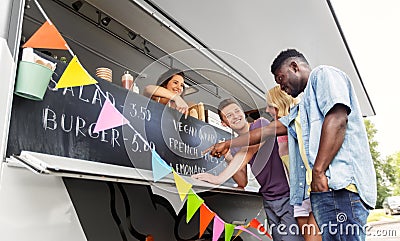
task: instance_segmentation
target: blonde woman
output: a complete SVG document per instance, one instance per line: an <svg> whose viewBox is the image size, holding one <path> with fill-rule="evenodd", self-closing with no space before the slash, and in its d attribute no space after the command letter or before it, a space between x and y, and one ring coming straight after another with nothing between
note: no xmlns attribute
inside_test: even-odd
<svg viewBox="0 0 400 241"><path fill-rule="evenodd" d="M266 112L270 113L272 117L277 121L280 117L288 115L291 107L298 103L298 100L288 95L281 90L279 86L275 86L269 90L266 96L267 103ZM281 158L284 163L288 171L289 169L288 135L283 136L279 136L277 137L279 148L279 153Z"/></svg>
<svg viewBox="0 0 400 241"><path fill-rule="evenodd" d="M299 229L302 233L305 241L321 241L322 239L321 235L318 234L319 230L313 214L311 208L310 198L303 201L302 206L294 206L294 215L300 228ZM266 96L267 104L266 111L271 114L274 119L277 120L281 117L288 115L291 107L298 104L299 100L287 94L279 88L281 86L275 86L269 90ZM277 137L279 149L279 153L283 162L289 171L289 163L288 136L286 135Z"/></svg>

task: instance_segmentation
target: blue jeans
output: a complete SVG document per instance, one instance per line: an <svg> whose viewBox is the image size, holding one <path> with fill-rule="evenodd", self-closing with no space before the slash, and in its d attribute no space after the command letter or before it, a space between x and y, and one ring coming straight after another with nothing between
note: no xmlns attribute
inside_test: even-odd
<svg viewBox="0 0 400 241"><path fill-rule="evenodd" d="M269 201L264 199L263 203L267 218L269 226L269 232L272 228L272 233L273 241L304 241L304 238L298 230L298 225L296 220L293 214L293 207L289 201L289 197L284 197L278 200Z"/></svg>
<svg viewBox="0 0 400 241"><path fill-rule="evenodd" d="M325 241L364 241L366 236L366 223L369 211L357 193L351 192L345 189L339 189L341 190L336 190L324 192L311 192L310 198L313 212L317 223L322 233L322 240Z"/></svg>

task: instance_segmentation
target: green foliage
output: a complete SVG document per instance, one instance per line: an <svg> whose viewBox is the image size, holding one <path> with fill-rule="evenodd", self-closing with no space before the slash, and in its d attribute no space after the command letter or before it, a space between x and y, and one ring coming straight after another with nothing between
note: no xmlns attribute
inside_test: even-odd
<svg viewBox="0 0 400 241"><path fill-rule="evenodd" d="M386 158L385 162L386 164L386 168L385 172L387 173L387 176L391 184L392 190L392 195L400 195L400 178L399 180L400 174L400 152L398 152Z"/></svg>
<svg viewBox="0 0 400 241"><path fill-rule="evenodd" d="M384 185L384 181L386 176L383 170L383 164L380 160L380 154L376 149L378 145L378 143L374 138L377 131L374 125L371 121L365 119L364 121L366 128L369 144L371 154L374 164L376 173L377 183L377 192L378 196L377 203L377 208L381 208L382 206L383 199L387 196L388 196L389 190L388 186Z"/></svg>
<svg viewBox="0 0 400 241"><path fill-rule="evenodd" d="M371 210L368 217L367 222L372 222L379 221L383 219L390 219L394 220L395 218L392 216L386 215L384 210L382 209L373 209L375 210Z"/></svg>
<svg viewBox="0 0 400 241"><path fill-rule="evenodd" d="M365 119L364 121L366 128L369 144L370 149L372 157L374 161L379 159L380 154L376 149L378 146L378 142L374 140L375 136L375 135L377 132L377 131L373 123L369 120Z"/></svg>
<svg viewBox="0 0 400 241"><path fill-rule="evenodd" d="M376 174L377 178L377 192L378 196L377 203L377 208L382 208L382 203L385 197L393 195L400 195L400 181L398 177L400 176L400 151L396 154L390 156L383 160L380 157L380 153L376 149L378 146L378 142L374 140L377 131L373 123L365 118L364 122L366 127L370 149L371 154L375 167Z"/></svg>

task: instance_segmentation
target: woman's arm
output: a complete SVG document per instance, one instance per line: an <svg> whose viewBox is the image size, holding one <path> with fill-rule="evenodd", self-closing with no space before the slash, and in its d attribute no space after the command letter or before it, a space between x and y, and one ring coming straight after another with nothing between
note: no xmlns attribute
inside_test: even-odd
<svg viewBox="0 0 400 241"><path fill-rule="evenodd" d="M173 97L176 93L174 93L163 87L155 85L148 85L144 88L143 95L150 98L153 97L159 97L163 98L172 99Z"/></svg>
<svg viewBox="0 0 400 241"><path fill-rule="evenodd" d="M175 102L176 108L179 112L187 114L188 110L188 106L186 102L184 101L180 95L170 91L167 89L163 87L154 85L147 85L144 89L143 95L150 98L157 97L164 98L169 100L173 100Z"/></svg>
<svg viewBox="0 0 400 241"><path fill-rule="evenodd" d="M243 148L238 152L234 155L233 159L229 162L228 166L217 176L213 175L209 173L199 173L191 176L200 180L209 182L215 184L221 184L227 181L231 176L239 186L242 187L246 186L248 181L247 176L247 171L246 166L253 156L258 150L259 145L254 145L254 146Z"/></svg>

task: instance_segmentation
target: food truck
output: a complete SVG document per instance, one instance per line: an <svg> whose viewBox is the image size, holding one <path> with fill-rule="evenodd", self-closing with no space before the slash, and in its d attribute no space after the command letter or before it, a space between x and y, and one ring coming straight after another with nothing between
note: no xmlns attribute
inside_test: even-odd
<svg viewBox="0 0 400 241"><path fill-rule="evenodd" d="M333 65L345 71L351 77L364 116L375 115L374 109L330 1L234 1L88 0L3 0L0 9L0 72L3 86L0 90L0 155L0 241L93 240L223 240L228 234L238 240L270 240L269 232L262 232L261 227L266 226L262 198L257 192L257 184L250 175L248 187L238 188L231 179L219 187L189 177L198 172L219 173L226 165L224 159L212 157L202 152L213 143L233 137L231 131L220 125L216 108L221 100L234 96L243 107L250 122L261 116L269 117L265 112L265 92L275 84L269 68L273 59L281 50L294 47L305 53L312 66L323 64ZM155 84L159 75L170 68L185 69L185 100L195 104L202 118L185 117L175 110L149 99L141 94L146 85ZM124 88L122 78L129 71L139 92ZM45 73L49 73L42 95L28 92L37 88ZM27 64L23 59L29 47L37 60ZM49 71L37 66L40 61L55 66ZM108 76L99 74L99 68L107 69ZM29 87L24 89L21 84L27 80ZM254 227L254 220L259 221L258 229Z"/></svg>

